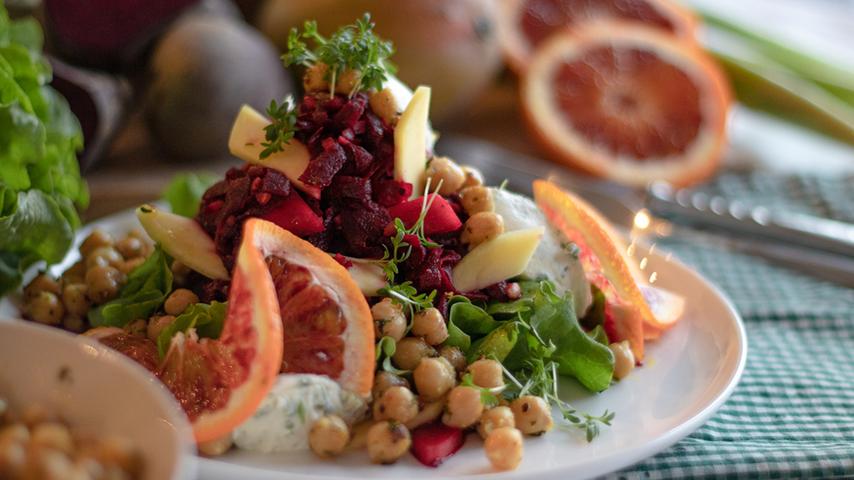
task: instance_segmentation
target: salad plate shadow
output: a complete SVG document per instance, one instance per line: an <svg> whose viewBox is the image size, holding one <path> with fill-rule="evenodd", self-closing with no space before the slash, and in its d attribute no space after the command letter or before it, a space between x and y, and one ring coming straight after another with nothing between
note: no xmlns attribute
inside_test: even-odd
<svg viewBox="0 0 854 480"><path fill-rule="evenodd" d="M284 454L262 454L234 451L216 459L199 459L199 478L214 480L220 479L399 478L447 478L460 477L532 479L589 478L618 470L660 452L700 427L726 400L739 380L746 360L747 344L742 322L731 303L718 289L685 265L657 253L650 257L649 268L658 273L658 285L686 297L685 317L658 341L650 344L644 366L603 394L591 396L573 381L562 382L561 397L580 410L597 415L607 410L617 413L611 427L602 429L599 438L588 444L581 429L559 430L543 436L526 440L524 460L515 472L500 473L490 470L479 436L470 433L462 450L436 469L425 468L409 455L393 466L372 465L361 452L346 453L335 462L324 461L307 452ZM78 244L94 227L118 234L139 226L132 210L101 219L81 230L77 237ZM0 301L0 317L16 317L18 311L14 297ZM77 260L74 253L54 269L57 274Z"/></svg>

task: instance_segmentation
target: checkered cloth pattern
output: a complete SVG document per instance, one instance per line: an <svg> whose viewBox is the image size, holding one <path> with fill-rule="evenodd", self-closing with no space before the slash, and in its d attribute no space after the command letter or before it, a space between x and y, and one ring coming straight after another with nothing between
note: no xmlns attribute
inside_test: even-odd
<svg viewBox="0 0 854 480"><path fill-rule="evenodd" d="M605 478L614 479L654 479L663 478L732 479L854 478L854 290L821 281L764 263L759 259L706 246L699 247L686 240L673 239L662 243L684 262L694 267L726 292L742 316L748 336L748 359L743 377L729 400L704 426L666 451ZM794 211L854 222L854 176L828 178L730 173L722 175L702 189L726 197L785 211Z"/></svg>

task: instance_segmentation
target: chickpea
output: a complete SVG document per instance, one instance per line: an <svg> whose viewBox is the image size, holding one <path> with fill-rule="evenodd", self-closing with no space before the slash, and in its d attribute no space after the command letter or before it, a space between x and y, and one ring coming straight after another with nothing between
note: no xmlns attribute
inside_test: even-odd
<svg viewBox="0 0 854 480"><path fill-rule="evenodd" d="M389 125L393 124L398 113L396 100L393 94L389 88L384 88L382 90L372 93L369 99L369 104L374 114L376 115Z"/></svg>
<svg viewBox="0 0 854 480"><path fill-rule="evenodd" d="M370 428L367 434L367 448L370 459L373 463L384 464L390 464L395 462L410 450L411 444L411 437L408 429L403 425L398 423L387 421L380 421Z"/></svg>
<svg viewBox="0 0 854 480"><path fill-rule="evenodd" d="M147 328L148 326L146 320L142 319L137 319L132 321L125 325L124 329L129 335L147 336Z"/></svg>
<svg viewBox="0 0 854 480"><path fill-rule="evenodd" d="M114 466L131 473L140 471L142 467L142 459L139 453L128 439L117 437L107 437L96 444L88 447L80 455L96 459L107 467Z"/></svg>
<svg viewBox="0 0 854 480"><path fill-rule="evenodd" d="M116 242L115 249L126 259L144 256L146 249L146 244L140 238L133 236L128 236Z"/></svg>
<svg viewBox="0 0 854 480"><path fill-rule="evenodd" d="M97 266L108 266L117 267L123 263L124 259L116 249L112 247L99 247L90 252L90 253L85 260L87 270Z"/></svg>
<svg viewBox="0 0 854 480"><path fill-rule="evenodd" d="M161 332L175 321L175 317L171 315L162 315L164 316L152 317L148 323L146 333L148 338L156 342Z"/></svg>
<svg viewBox="0 0 854 480"><path fill-rule="evenodd" d="M312 451L319 456L324 457L329 457L337 455L341 453L347 445L350 439L350 433L347 425L338 415L329 415L320 418L312 424L309 434L309 444Z"/></svg>
<svg viewBox="0 0 854 480"><path fill-rule="evenodd" d="M200 299L191 290L180 288L172 292L166 300L164 304L164 311L169 315L177 316L184 312L190 305L198 303Z"/></svg>
<svg viewBox="0 0 854 480"><path fill-rule="evenodd" d="M203 455L207 457L214 457L222 455L232 447L233 443L233 438L231 432L222 437L212 440L206 442L202 442L197 445L198 451Z"/></svg>
<svg viewBox="0 0 854 480"><path fill-rule="evenodd" d="M51 480L60 480L68 478L72 465L69 458L65 453L49 448L36 448L30 447L28 450L28 456L24 469L23 478L27 478Z"/></svg>
<svg viewBox="0 0 854 480"><path fill-rule="evenodd" d="M438 400L421 404L417 415L405 423L405 425L408 429L413 430L418 427L432 422L438 419L443 413L445 404L444 399Z"/></svg>
<svg viewBox="0 0 854 480"><path fill-rule="evenodd" d="M476 388L465 386L456 386L449 392L445 413L442 420L446 425L458 428L467 428L475 424L480 418L483 412L484 408L481 398L481 391Z"/></svg>
<svg viewBox="0 0 854 480"><path fill-rule="evenodd" d="M472 186L464 188L460 191L461 203L463 207L470 216L480 212L490 212L494 211L494 202L491 191L487 187L481 186Z"/></svg>
<svg viewBox="0 0 854 480"><path fill-rule="evenodd" d="M441 397L454 387L455 383L455 372L452 366L443 358L439 357L437 358L423 358L413 372L413 379L420 396L427 400L435 400Z"/></svg>
<svg viewBox="0 0 854 480"><path fill-rule="evenodd" d="M100 247L108 247L112 246L114 242L112 237L107 233L99 229L94 229L86 238L82 243L79 250L83 258L87 258L91 252Z"/></svg>
<svg viewBox="0 0 854 480"><path fill-rule="evenodd" d="M386 390L377 401L374 402L374 420L392 420L401 423L405 423L409 421L418 414L418 402L415 396L408 388L401 386L393 386Z"/></svg>
<svg viewBox="0 0 854 480"><path fill-rule="evenodd" d="M466 358L462 351L457 347L446 345L439 350L439 355L447 360L454 368L457 373L461 372L466 369L467 362Z"/></svg>
<svg viewBox="0 0 854 480"><path fill-rule="evenodd" d="M303 77L303 86L306 93L310 92L328 90L329 84L326 78L328 67L325 63L317 63L307 69Z"/></svg>
<svg viewBox="0 0 854 480"><path fill-rule="evenodd" d="M376 373L372 390L372 395L374 399L379 399L383 392L384 392L389 388L395 386L400 386L409 388L409 382L404 378L387 371L380 371Z"/></svg>
<svg viewBox="0 0 854 480"><path fill-rule="evenodd" d="M88 290L88 296L95 304L102 304L114 298L118 295L123 280L123 276L116 268L109 266L96 266L87 270L85 279Z"/></svg>
<svg viewBox="0 0 854 480"><path fill-rule="evenodd" d="M413 316L413 322L411 331L413 335L423 337L426 342L431 345L438 345L445 341L449 336L445 320L439 310L431 307L423 310L417 313Z"/></svg>
<svg viewBox="0 0 854 480"><path fill-rule="evenodd" d="M62 321L62 326L64 329L74 333L82 333L87 328L86 322L83 317L71 314L67 314Z"/></svg>
<svg viewBox="0 0 854 480"><path fill-rule="evenodd" d="M447 157L439 156L431 158L426 170L426 178L431 179L431 190L443 196L447 196L459 191L465 181L465 175L463 171L454 161Z"/></svg>
<svg viewBox="0 0 854 480"><path fill-rule="evenodd" d="M62 274L60 279L63 286L64 285L79 283L85 283L86 266L84 261L80 260L74 264Z"/></svg>
<svg viewBox="0 0 854 480"><path fill-rule="evenodd" d="M41 423L55 420L55 416L43 406L39 404L33 404L27 406L21 413L20 419L25 425L31 429Z"/></svg>
<svg viewBox="0 0 854 480"><path fill-rule="evenodd" d="M484 178L481 172L477 169L473 167L467 166L461 166L465 179L462 188L470 187L475 186L482 186L484 183Z"/></svg>
<svg viewBox="0 0 854 480"><path fill-rule="evenodd" d="M401 305L394 302L389 298L385 298L371 307L372 316L375 324L375 334L378 339L387 336L392 338L397 342L403 338L406 332L407 325L407 321Z"/></svg>
<svg viewBox="0 0 854 480"><path fill-rule="evenodd" d="M362 421L352 426L350 434L350 440L346 448L348 450L360 450L365 449L367 441L367 434L369 430L374 424L373 420L365 420L367 421Z"/></svg>
<svg viewBox="0 0 854 480"><path fill-rule="evenodd" d="M550 407L543 398L531 395L526 395L518 398L511 402L510 407L514 415L516 427L523 433L527 435L540 435L550 430L554 425L551 413Z"/></svg>
<svg viewBox="0 0 854 480"><path fill-rule="evenodd" d="M0 440L0 478L20 478L23 469L27 459L27 454L26 447L23 442L9 441Z"/></svg>
<svg viewBox="0 0 854 480"><path fill-rule="evenodd" d="M460 239L462 243L469 244L469 248L473 248L480 244L496 237L504 232L504 223L502 215L491 212L480 212L473 215L466 220Z"/></svg>
<svg viewBox="0 0 854 480"><path fill-rule="evenodd" d="M335 80L335 92L341 94L349 94L354 91L361 78L361 71L354 69L347 69L342 72L338 72L337 78Z"/></svg>
<svg viewBox="0 0 854 480"><path fill-rule="evenodd" d="M46 291L41 291L40 293L25 304L25 309L29 317L36 322L48 325L59 325L65 313L65 309L57 294Z"/></svg>
<svg viewBox="0 0 854 480"><path fill-rule="evenodd" d="M24 289L24 296L25 300L29 300L35 298L42 292L47 292L59 295L60 293L60 285L51 277L45 273L39 273Z"/></svg>
<svg viewBox="0 0 854 480"><path fill-rule="evenodd" d="M27 443L30 439L30 432L26 425L22 423L14 423L1 428L0 429L0 445L8 442Z"/></svg>
<svg viewBox="0 0 854 480"><path fill-rule="evenodd" d="M134 270L145 262L146 258L144 257L135 257L126 260L117 266L118 270L123 274L128 275Z"/></svg>
<svg viewBox="0 0 854 480"><path fill-rule="evenodd" d="M467 372L472 374L472 380L475 385L485 388L499 388L504 386L503 371L501 364L495 360L489 359L480 359L470 364L467 368Z"/></svg>
<svg viewBox="0 0 854 480"><path fill-rule="evenodd" d="M46 422L35 426L32 432L30 444L36 446L55 449L63 452L67 454L71 453L74 447L73 440L70 432L66 426L55 422Z"/></svg>
<svg viewBox="0 0 854 480"><path fill-rule="evenodd" d="M635 366L635 358L630 346L629 342L627 340L617 343L611 343L609 347L614 355L615 361L614 371L613 375L615 379L620 380L629 375Z"/></svg>
<svg viewBox="0 0 854 480"><path fill-rule="evenodd" d="M89 311L91 304L87 296L87 286L82 283L74 283L65 285L62 291L62 300L66 310L70 314L82 317Z"/></svg>
<svg viewBox="0 0 854 480"><path fill-rule="evenodd" d="M502 427L515 427L515 420L512 410L506 406L497 406L485 411L484 411L480 418L479 423L477 428L481 438L486 439L492 431Z"/></svg>
<svg viewBox="0 0 854 480"><path fill-rule="evenodd" d="M411 337L406 337L397 342L395 354L391 357L396 367L405 370L414 370L424 357L433 357L437 356L436 351L421 338Z"/></svg>
<svg viewBox="0 0 854 480"><path fill-rule="evenodd" d="M512 470L518 467L521 462L523 454L523 441L521 432L517 429L509 426L505 426L496 429L489 434L484 443L484 450L492 466L500 470Z"/></svg>

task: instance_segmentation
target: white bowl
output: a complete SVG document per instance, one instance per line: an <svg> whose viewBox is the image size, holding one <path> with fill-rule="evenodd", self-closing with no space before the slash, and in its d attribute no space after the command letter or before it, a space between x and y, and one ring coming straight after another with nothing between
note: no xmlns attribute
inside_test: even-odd
<svg viewBox="0 0 854 480"><path fill-rule="evenodd" d="M195 449L190 426L177 403L165 387L145 369L123 355L87 338L73 335L60 330L28 322L0 320L0 395L8 399L14 409L37 403L58 414L73 426L91 431L124 436L140 448L145 462L144 480L192 479L196 472Z"/></svg>

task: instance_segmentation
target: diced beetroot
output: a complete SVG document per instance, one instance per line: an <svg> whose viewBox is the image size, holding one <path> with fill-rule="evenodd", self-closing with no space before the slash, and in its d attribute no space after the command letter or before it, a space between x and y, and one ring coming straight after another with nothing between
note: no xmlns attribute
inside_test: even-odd
<svg viewBox="0 0 854 480"><path fill-rule="evenodd" d="M418 461L427 466L435 468L442 464L445 460L453 455L461 448L465 441L465 436L462 429L447 426L440 422L435 422L415 429L412 433L412 444L411 451Z"/></svg>
<svg viewBox="0 0 854 480"><path fill-rule="evenodd" d="M300 180L310 185L322 188L328 187L336 173L343 167L347 159L346 153L340 144L332 138L327 138L322 141L323 152L311 159L306 169L300 177Z"/></svg>
<svg viewBox="0 0 854 480"><path fill-rule="evenodd" d="M462 226L462 223L452 208L445 199L436 194L431 194L433 200L424 222L425 235L440 234L456 231ZM389 213L392 218L400 218L407 227L411 227L417 220L420 214L423 203L423 197L401 203L390 208Z"/></svg>
<svg viewBox="0 0 854 480"><path fill-rule="evenodd" d="M375 200L381 205L385 207L392 207L406 200L410 197L413 187L411 183L390 179L383 179L372 182L373 189Z"/></svg>
<svg viewBox="0 0 854 480"><path fill-rule="evenodd" d="M279 205L260 217L266 220L270 221L287 230L301 237L304 237L315 234L320 233L324 228L322 219L316 215L296 191L292 191Z"/></svg>

